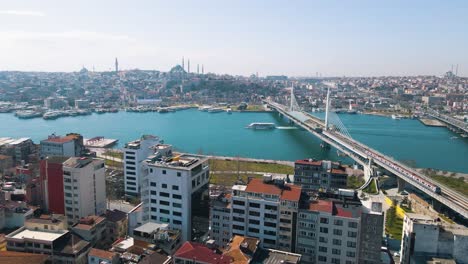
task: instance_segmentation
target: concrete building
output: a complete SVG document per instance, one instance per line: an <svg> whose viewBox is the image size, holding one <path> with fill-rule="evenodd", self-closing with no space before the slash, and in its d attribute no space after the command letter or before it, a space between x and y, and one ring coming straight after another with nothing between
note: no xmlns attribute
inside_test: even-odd
<svg viewBox="0 0 468 264"><path fill-rule="evenodd" d="M0 229L12 229L20 227L24 225L27 219L31 218L33 216L34 210L30 208L23 202L7 200L0 199ZM3 192L0 192L0 196L7 195Z"/></svg>
<svg viewBox="0 0 468 264"><path fill-rule="evenodd" d="M68 105L67 101L63 97L59 98L53 97L49 97L45 99L44 100L44 107L48 109L61 109L67 107Z"/></svg>
<svg viewBox="0 0 468 264"><path fill-rule="evenodd" d="M116 209L112 210L106 210L106 214L105 215L107 222L107 226L106 228L108 233L106 238L109 240L104 243L111 244L119 238L124 237L126 237L128 233L128 218L126 213Z"/></svg>
<svg viewBox="0 0 468 264"><path fill-rule="evenodd" d="M320 191L318 190L325 192L331 190L336 190L340 188L346 188L347 182L347 175L345 169L338 163L330 161L324 161L308 159L298 160L295 163L294 184L302 186L303 192Z"/></svg>
<svg viewBox="0 0 468 264"><path fill-rule="evenodd" d="M267 175L262 179L251 179L247 185L236 185L232 187L231 212L231 234L259 238L263 246L267 248L277 249L294 252L295 246L295 230L294 223L297 216L297 212L301 195L301 187L299 186L284 183L284 179L272 179L271 175Z"/></svg>
<svg viewBox="0 0 468 264"><path fill-rule="evenodd" d="M104 245L107 241L106 219L104 217L92 215L93 216L88 216L80 219L78 223L77 223L71 227L71 231L79 236L91 244L91 247L95 247L102 248L110 245Z"/></svg>
<svg viewBox="0 0 468 264"><path fill-rule="evenodd" d="M75 102L75 108L78 109L88 109L90 106L90 104L89 100L83 99L76 99Z"/></svg>
<svg viewBox="0 0 468 264"><path fill-rule="evenodd" d="M126 143L123 150L124 154L124 177L125 195L139 198L141 189L140 184L141 162L147 158L150 154L154 153L153 147L162 142L158 137L150 135L143 135L140 139Z"/></svg>
<svg viewBox="0 0 468 264"><path fill-rule="evenodd" d="M53 156L78 157L84 155L86 151L83 141L83 137L79 134L74 133L70 133L63 137L55 135L56 134L49 135L47 139L41 140L40 145L40 153L42 157Z"/></svg>
<svg viewBox="0 0 468 264"><path fill-rule="evenodd" d="M406 213L404 218L400 260L402 264L407 264L420 263L428 257L434 257L446 259L452 258L457 263L465 264L468 263L468 234L468 228L456 225L449 226L445 225L429 216L411 213Z"/></svg>
<svg viewBox="0 0 468 264"><path fill-rule="evenodd" d="M209 163L206 157L194 155L180 155L172 156L171 146L167 145L157 145L155 154L148 157L141 164L141 183L142 188L141 195L143 206L143 221L168 223L172 229L177 229L181 230L183 241L191 240L192 234L192 210L201 192L207 189L209 178Z"/></svg>
<svg viewBox="0 0 468 264"><path fill-rule="evenodd" d="M45 159L40 160L39 167L40 179L40 183L42 195L42 205L44 209L50 213L61 214L65 214L64 197L63 165L63 163L69 158L65 157L60 157L50 156Z"/></svg>
<svg viewBox="0 0 468 264"><path fill-rule="evenodd" d="M35 146L33 142L30 138L21 138L17 139L5 138L1 138L0 143L0 154L12 157L13 158L13 162L17 164L22 162L29 163L32 157L30 156L37 152L36 151Z"/></svg>
<svg viewBox="0 0 468 264"><path fill-rule="evenodd" d="M94 248L91 248L88 255L88 264L119 264L120 262L119 254L115 252L105 251L107 250L102 250Z"/></svg>
<svg viewBox="0 0 468 264"><path fill-rule="evenodd" d="M91 215L100 215L105 213L106 207L106 199L105 176L104 161L102 160L83 157L81 158L72 157L63 163L64 199L65 212L70 225L76 223L82 218Z"/></svg>
<svg viewBox="0 0 468 264"><path fill-rule="evenodd" d="M302 261L305 263L344 263L348 264L373 263L380 263L380 256L381 242L383 231L383 215L381 211L381 206L374 206L374 211L362 205L360 201L356 199L347 197L342 197L339 199L334 199L306 201L302 203L297 222L297 243L296 252L302 255Z"/></svg>
<svg viewBox="0 0 468 264"><path fill-rule="evenodd" d="M52 263L70 263L83 264L87 263L87 254L90 248L90 244L79 237L63 229L51 229L57 225L50 226L43 222L31 221L27 221L24 226L14 231L6 236L8 251L12 251L36 253L50 255Z"/></svg>
<svg viewBox="0 0 468 264"><path fill-rule="evenodd" d="M220 192L214 195L210 194L210 210L209 221L210 228L209 233L210 239L213 239L216 245L221 248L227 246L231 238L230 224L231 218L231 193Z"/></svg>
<svg viewBox="0 0 468 264"><path fill-rule="evenodd" d="M6 171L12 168L14 163L13 162L13 158L12 156L2 155L0 153L0 174L5 174Z"/></svg>
<svg viewBox="0 0 468 264"><path fill-rule="evenodd" d="M181 234L179 230L173 230L169 228L169 224L165 223L158 223L148 222L134 229L134 230L132 235L135 239L145 241L154 245L165 252L165 254L169 255L173 255L178 248L180 247L181 243Z"/></svg>

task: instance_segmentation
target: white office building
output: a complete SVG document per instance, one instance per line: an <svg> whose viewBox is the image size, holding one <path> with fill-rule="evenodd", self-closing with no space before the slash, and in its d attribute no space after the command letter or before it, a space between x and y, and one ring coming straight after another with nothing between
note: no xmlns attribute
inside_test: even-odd
<svg viewBox="0 0 468 264"><path fill-rule="evenodd" d="M141 187L140 186L140 174L141 162L149 156L155 152L154 147L162 142L158 137L150 135L143 135L139 140L135 140L127 143L123 149L124 153L124 178L125 194L128 196L136 197L140 196Z"/></svg>
<svg viewBox="0 0 468 264"><path fill-rule="evenodd" d="M71 225L78 222L80 218L92 215L100 215L105 213L106 209L106 198L105 175L104 161L102 160L82 157L82 158L72 157L63 163L64 198L65 212L68 220L68 224Z"/></svg>
<svg viewBox="0 0 468 264"><path fill-rule="evenodd" d="M172 156L171 146L167 145L160 145L155 148L157 154L149 156L146 160L142 162L141 175L142 179L141 188L141 196L143 204L143 221L162 223L168 223L172 229L177 229L181 231L183 241L188 241L191 239L192 223L192 201L195 194L208 186L209 176L209 167L208 158L195 155L182 155Z"/></svg>

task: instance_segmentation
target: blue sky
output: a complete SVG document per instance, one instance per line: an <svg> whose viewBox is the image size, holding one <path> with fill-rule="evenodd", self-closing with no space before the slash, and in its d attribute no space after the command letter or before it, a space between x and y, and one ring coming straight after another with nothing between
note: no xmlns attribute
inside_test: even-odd
<svg viewBox="0 0 468 264"><path fill-rule="evenodd" d="M259 75L285 74L291 76L314 76L318 71L324 76L359 76L441 74L450 69L452 64L459 64L459 75L468 76L468 1L360 1L356 0L342 1L306 1L245 0L227 1L204 0L192 1L115 1L102 0L98 1L0 0L0 70L71 71L79 70L83 65L89 69L108 70L113 66L114 58L118 57L122 69L153 69L166 71L181 61L181 57L190 58L192 69L196 69L196 63L203 64L208 72L249 75L258 71Z"/></svg>

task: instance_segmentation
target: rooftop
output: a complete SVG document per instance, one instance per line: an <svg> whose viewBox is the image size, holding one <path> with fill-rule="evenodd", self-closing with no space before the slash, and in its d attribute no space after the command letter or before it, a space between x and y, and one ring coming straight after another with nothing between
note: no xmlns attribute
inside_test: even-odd
<svg viewBox="0 0 468 264"><path fill-rule="evenodd" d="M44 224L55 225L65 221L65 216L63 215L48 215L44 214L38 217L34 217L26 220L27 222L34 223Z"/></svg>
<svg viewBox="0 0 468 264"><path fill-rule="evenodd" d="M256 251L259 243L259 239L255 238L241 236L235 235L232 240L228 247L223 254L232 258L232 263L239 264L246 264L250 263L252 257Z"/></svg>
<svg viewBox="0 0 468 264"><path fill-rule="evenodd" d="M301 194L301 187L296 185L290 184L279 185L274 183L274 181L270 182L266 182L262 179L256 178L250 181L247 185L245 189L246 192L266 194L280 196L282 200L299 201Z"/></svg>
<svg viewBox="0 0 468 264"><path fill-rule="evenodd" d="M91 248L90 253L89 251L89 256L93 256L97 257L101 259L104 259L112 261L112 260L117 254L118 253L104 250L97 249L95 248Z"/></svg>
<svg viewBox="0 0 468 264"><path fill-rule="evenodd" d="M28 264L33 263L38 264L45 263L49 260L50 256L41 254L37 254L21 252L9 251L0 251L0 255L1 263L4 264Z"/></svg>
<svg viewBox="0 0 468 264"><path fill-rule="evenodd" d="M105 218L100 216L88 216L84 218L81 218L78 223L73 226L73 228L78 229L87 230L91 230L91 229L105 220Z"/></svg>
<svg viewBox="0 0 468 264"><path fill-rule="evenodd" d="M41 142L56 143L64 143L72 141L77 137L73 136L62 136L64 137L54 135L50 135L47 139L42 140Z"/></svg>
<svg viewBox="0 0 468 264"><path fill-rule="evenodd" d="M355 202L349 202L351 201L344 202L340 200L326 200L321 199L314 201L309 201L307 210L312 211L327 213L336 216L340 217L353 218L359 218L361 214L362 208L362 204Z"/></svg>
<svg viewBox="0 0 468 264"><path fill-rule="evenodd" d="M103 161L98 159L94 159L86 157L71 157L63 163L64 168L65 167L78 168L82 168L87 166L88 164L93 163L96 165L100 163L103 163Z"/></svg>
<svg viewBox="0 0 468 264"><path fill-rule="evenodd" d="M206 157L197 155L179 154L181 155L177 155L170 157L164 157L150 156L144 161L147 165L159 167L165 167L190 170L208 160Z"/></svg>
<svg viewBox="0 0 468 264"><path fill-rule="evenodd" d="M190 260L194 260L205 263L214 264L226 264L231 263L232 258L228 256L224 256L220 254L215 252L207 247L201 244L192 242L185 242L177 251L174 255L175 258L180 258Z"/></svg>
<svg viewBox="0 0 468 264"><path fill-rule="evenodd" d="M164 223L160 223L148 222L134 229L134 231L145 233L152 233L159 230L168 229L169 225L170 224Z"/></svg>
<svg viewBox="0 0 468 264"><path fill-rule="evenodd" d="M320 160L306 159L302 159L304 160L297 160L296 159L295 164L307 165L320 166L322 165L322 161Z"/></svg>
<svg viewBox="0 0 468 264"><path fill-rule="evenodd" d="M21 228L7 235L7 238L20 239L32 239L49 242L52 242L59 238L68 233L69 232L65 230L49 231L38 231L26 229L25 227L21 227Z"/></svg>
<svg viewBox="0 0 468 264"><path fill-rule="evenodd" d="M127 218L127 214L125 212L115 209L111 210L107 209L105 215L106 219L111 222L118 222L123 220Z"/></svg>
<svg viewBox="0 0 468 264"><path fill-rule="evenodd" d="M280 264L278 263L287 264L296 264L300 262L301 256L302 255L288 252L269 249L263 249L259 251L259 252L255 257L255 258L251 263L255 264L259 263L268 264Z"/></svg>

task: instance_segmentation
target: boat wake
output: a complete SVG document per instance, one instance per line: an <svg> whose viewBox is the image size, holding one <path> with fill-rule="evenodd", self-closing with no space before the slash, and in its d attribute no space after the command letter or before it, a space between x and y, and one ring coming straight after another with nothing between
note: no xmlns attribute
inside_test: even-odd
<svg viewBox="0 0 468 264"><path fill-rule="evenodd" d="M275 128L280 129L298 129L298 128L293 126L291 127L284 127L280 126Z"/></svg>

